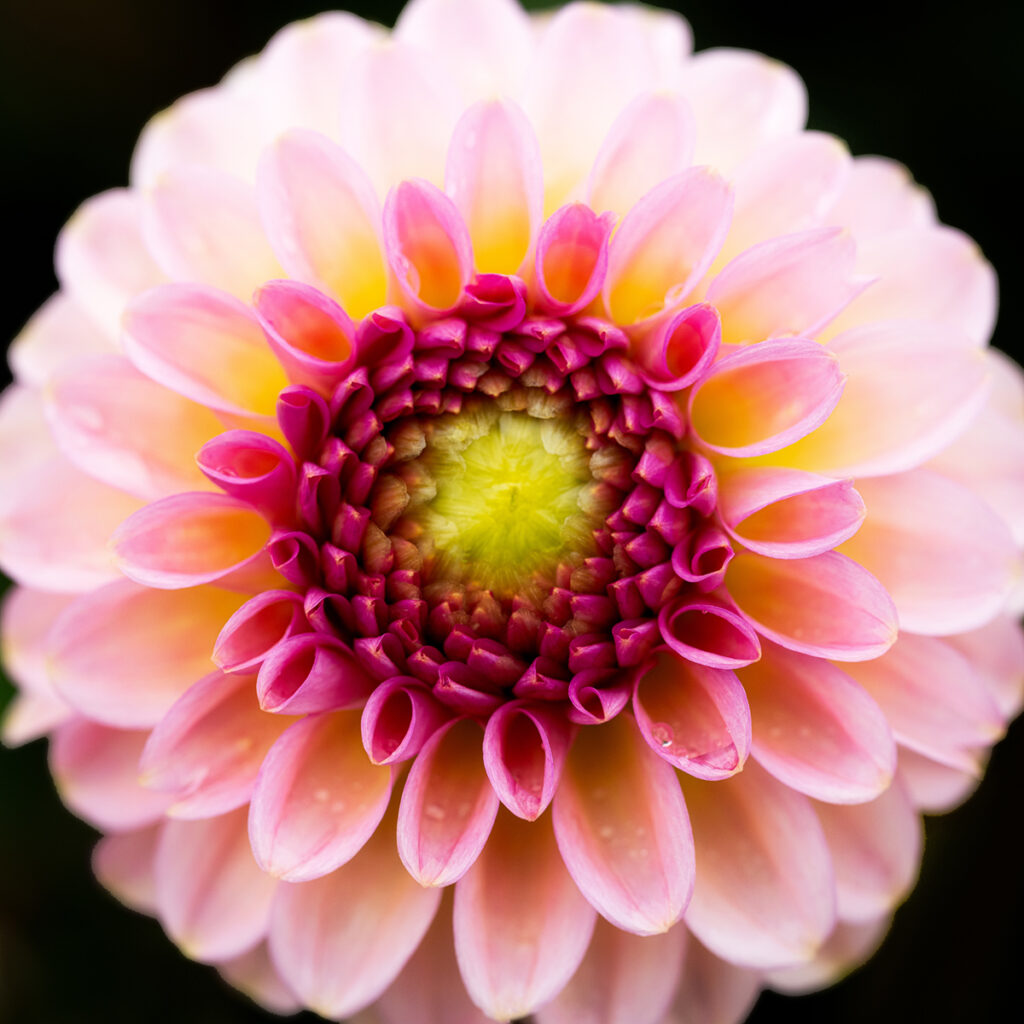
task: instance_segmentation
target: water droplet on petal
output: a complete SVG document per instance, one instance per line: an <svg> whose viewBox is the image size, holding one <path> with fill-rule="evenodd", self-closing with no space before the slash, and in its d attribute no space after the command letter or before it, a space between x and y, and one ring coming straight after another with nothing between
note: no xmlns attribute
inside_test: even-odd
<svg viewBox="0 0 1024 1024"><path fill-rule="evenodd" d="M650 730L653 738L662 748L668 748L672 746L675 740L674 728L666 723L659 722L652 725Z"/></svg>

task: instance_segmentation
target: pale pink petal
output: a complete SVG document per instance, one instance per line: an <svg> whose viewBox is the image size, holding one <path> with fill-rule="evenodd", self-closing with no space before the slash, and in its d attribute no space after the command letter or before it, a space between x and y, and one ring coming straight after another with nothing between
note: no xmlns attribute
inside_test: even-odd
<svg viewBox="0 0 1024 1024"><path fill-rule="evenodd" d="M760 656L760 644L756 633L746 618L733 604L713 595L704 595L700 599L682 598L662 608L658 620L661 635L671 649L688 661L718 669L734 669L757 660Z"/></svg>
<svg viewBox="0 0 1024 1024"><path fill-rule="evenodd" d="M772 467L754 467L719 474L719 511L727 530L749 550L775 558L795 558L808 557L830 550L856 533L864 519L865 506L852 481L841 480L796 470Z"/></svg>
<svg viewBox="0 0 1024 1024"><path fill-rule="evenodd" d="M87 200L66 224L58 238L55 256L56 272L62 288L92 319L97 328L108 336L117 337L123 308L132 297L164 280L164 276L147 250L142 235L142 202L139 196L125 189L117 189L102 193Z"/></svg>
<svg viewBox="0 0 1024 1024"><path fill-rule="evenodd" d="M42 394L32 387L21 384L13 384L0 392L0 441L6 456L0 465L0 516L24 499L21 494L27 481L37 474L40 463L51 462L60 465L59 452L48 426Z"/></svg>
<svg viewBox="0 0 1024 1024"><path fill-rule="evenodd" d="M120 567L128 577L149 587L164 589L180 589L214 581L251 562L259 556L270 536L270 525L249 504L219 493L194 492L174 495L144 507L124 522L112 539Z"/></svg>
<svg viewBox="0 0 1024 1024"><path fill-rule="evenodd" d="M371 764L359 742L360 714L355 710L307 717L291 726L276 742L263 763L252 799L249 823L250 836L257 863L267 872L287 882L304 882L327 874L356 856L381 821L391 796L392 768Z"/></svg>
<svg viewBox="0 0 1024 1024"><path fill-rule="evenodd" d="M342 105L339 139L344 147L368 173L380 195L402 180L419 176L439 186L443 180L445 155L452 130L461 111L458 93L445 65L432 54L422 52L402 42L391 40L364 50L349 66L342 84L342 94L350 99Z"/></svg>
<svg viewBox="0 0 1024 1024"><path fill-rule="evenodd" d="M1019 568L1017 547L1007 526L968 489L930 471L921 469L902 474L862 480L857 485L867 507L867 517L860 531L840 549L874 574L889 592L897 608L901 629L933 635L961 632L983 625L1002 609Z"/></svg>
<svg viewBox="0 0 1024 1024"><path fill-rule="evenodd" d="M278 394L288 382L266 339L253 311L230 294L204 285L174 283L151 289L133 301L125 313L123 342L129 358L144 374L187 398L221 412L267 416L273 415Z"/></svg>
<svg viewBox="0 0 1024 1024"><path fill-rule="evenodd" d="M32 317L10 345L8 352L8 358L15 380L35 388L42 388L55 371L73 363L82 356L116 352L113 334L107 334L97 327L77 302L64 292L57 292L46 301Z"/></svg>
<svg viewBox="0 0 1024 1024"><path fill-rule="evenodd" d="M533 278L538 308L561 317L584 309L596 298L604 281L608 263L608 240L614 224L610 215L599 217L584 203L571 203L557 210L543 225L537 243L533 272Z"/></svg>
<svg viewBox="0 0 1024 1024"><path fill-rule="evenodd" d="M483 732L473 719L461 719L438 730L425 745L413 763L404 787L398 817L398 851L407 869L421 885L446 886L463 876L484 847L498 811L498 799L483 769L482 742Z"/></svg>
<svg viewBox="0 0 1024 1024"><path fill-rule="evenodd" d="M249 802L263 758L288 724L287 719L262 713L255 696L255 679L245 676L227 676L215 671L192 685L157 724L146 745L140 766L143 785L170 797L169 815L180 818L208 818L229 811Z"/></svg>
<svg viewBox="0 0 1024 1024"><path fill-rule="evenodd" d="M780 967L809 959L831 931L835 918L834 880L828 848L809 800L774 779L750 761L743 772L725 781L705 782L684 778L684 788L693 826L697 858L696 886L686 917L688 928L712 951L738 965L763 968Z"/></svg>
<svg viewBox="0 0 1024 1024"><path fill-rule="evenodd" d="M252 184L208 168L189 167L176 169L163 175L145 195L142 229L148 248L163 271L170 279L200 282L231 293L246 302L256 287L265 280L282 276L280 268L262 230Z"/></svg>
<svg viewBox="0 0 1024 1024"><path fill-rule="evenodd" d="M890 785L896 768L896 746L884 714L868 693L844 672L825 661L765 643L760 661L742 670L741 679L749 701L753 728L753 755L764 768L789 787L818 799L833 803L858 803L875 798Z"/></svg>
<svg viewBox="0 0 1024 1024"><path fill-rule="evenodd" d="M596 915L567 873L548 822L527 822L500 810L490 839L470 870L456 883L454 913L455 950L461 974L472 1001L490 1017L501 1021L526 1016L559 992L579 966L591 938Z"/></svg>
<svg viewBox="0 0 1024 1024"><path fill-rule="evenodd" d="M3 653L4 669L10 680L29 693L59 702L51 681L51 668L47 639L54 622L75 598L71 595L56 594L13 585L4 595L0 611L0 647Z"/></svg>
<svg viewBox="0 0 1024 1024"><path fill-rule="evenodd" d="M578 887L595 909L616 926L639 935L663 933L679 920L689 902L693 885L693 842L685 804L673 768L653 753L630 716L623 714L602 726L585 728L577 735L566 762L565 773L553 805L553 823L561 856Z"/></svg>
<svg viewBox="0 0 1024 1024"><path fill-rule="evenodd" d="M350 316L360 318L385 302L388 281L382 252L379 204L365 173L339 146L313 131L293 130L280 137L262 156L259 169L258 198L264 225L276 256L290 276L310 284L335 297Z"/></svg>
<svg viewBox="0 0 1024 1024"><path fill-rule="evenodd" d="M974 793L980 783L980 770L975 767L969 770L965 770L949 766L908 748L900 748L899 772L900 780L914 804L921 812L929 814L944 814L959 806Z"/></svg>
<svg viewBox="0 0 1024 1024"><path fill-rule="evenodd" d="M301 1004L277 972L271 960L266 942L262 942L248 952L218 964L218 971L229 983L264 1008L278 1014L292 1014L301 1010Z"/></svg>
<svg viewBox="0 0 1024 1024"><path fill-rule="evenodd" d="M707 167L694 167L661 182L634 205L617 230L610 246L608 273L604 288L604 305L611 319L622 325L636 325L679 306L709 267L726 235L732 212L732 191L726 180Z"/></svg>
<svg viewBox="0 0 1024 1024"><path fill-rule="evenodd" d="M326 1018L345 1018L378 998L396 977L423 938L437 910L441 891L421 888L407 873L396 855L392 817L389 825L382 825L356 857L332 873L310 882L280 885L274 904L270 934L271 957L278 971L307 1007Z"/></svg>
<svg viewBox="0 0 1024 1024"><path fill-rule="evenodd" d="M734 178L736 200L731 230L716 262L716 271L749 247L771 238L806 230L834 220L826 215L846 181L851 165L849 150L838 138L818 132L804 132L779 139L759 149L740 165Z"/></svg>
<svg viewBox="0 0 1024 1024"><path fill-rule="evenodd" d="M145 732L115 730L84 719L74 719L61 726L55 732L50 747L50 767L61 798L76 814L105 831L124 831L142 827L160 820L171 801L167 796L144 789L139 781L139 762L147 736Z"/></svg>
<svg viewBox="0 0 1024 1024"><path fill-rule="evenodd" d="M769 341L733 351L717 362L706 377L692 391L689 400L689 416L694 434L710 450L737 457L748 457L778 450L813 431L826 420L840 399L844 384L839 362L826 348L812 341L794 339Z"/></svg>
<svg viewBox="0 0 1024 1024"><path fill-rule="evenodd" d="M465 990L455 957L450 905L444 902L423 940L396 980L387 989L375 1007L384 1024L488 1024L488 1020L470 1000Z"/></svg>
<svg viewBox="0 0 1024 1024"><path fill-rule="evenodd" d="M767 338L794 335L813 337L844 308L863 287L865 282L854 277L855 243L849 233L836 228L825 227L769 239L743 252L726 265L710 284L705 298L719 310L723 325L723 341L728 344L756 342Z"/></svg>
<svg viewBox="0 0 1024 1024"><path fill-rule="evenodd" d="M373 682L352 652L342 641L322 633L302 633L290 637L277 644L260 666L257 682L257 692L261 706L266 711L278 714L300 714L363 706L373 687Z"/></svg>
<svg viewBox="0 0 1024 1024"><path fill-rule="evenodd" d="M830 221L850 228L858 239L865 239L871 236L903 228L928 226L936 222L934 203L929 193L915 182L906 167L889 159L875 156L862 156L854 159L842 193L829 212Z"/></svg>
<svg viewBox="0 0 1024 1024"><path fill-rule="evenodd" d="M539 704L516 701L501 706L488 720L483 743L484 766L495 792L503 804L518 816L531 821L539 817L550 803L557 789L570 739L570 727L561 712L554 711Z"/></svg>
<svg viewBox="0 0 1024 1024"><path fill-rule="evenodd" d="M517 94L522 84L533 43L530 22L515 0L414 0L404 7L395 25L395 38L430 55L432 61L448 70L459 88L465 103L501 95Z"/></svg>
<svg viewBox="0 0 1024 1024"><path fill-rule="evenodd" d="M196 465L195 454L204 443L224 428L210 410L179 396L142 374L124 357L111 354L84 357L51 377L47 390L48 414L54 436L64 454L83 471L106 483L149 500L180 491L209 487Z"/></svg>
<svg viewBox="0 0 1024 1024"><path fill-rule="evenodd" d="M693 46L692 30L685 19L676 12L638 3L618 6L622 30L643 39L647 48L651 69L655 77L656 89L674 89L678 83L682 67L689 59Z"/></svg>
<svg viewBox="0 0 1024 1024"><path fill-rule="evenodd" d="M74 706L91 718L117 728L152 727L193 682L212 671L211 652L222 622L240 605L241 597L212 587L201 587L182 592L155 591L123 580L80 597L54 621L45 647L54 687Z"/></svg>
<svg viewBox="0 0 1024 1024"><path fill-rule="evenodd" d="M434 315L448 311L457 304L473 274L473 253L468 230L458 210L449 198L425 180L402 181L389 193L384 209L384 244L390 268L406 302L411 309Z"/></svg>
<svg viewBox="0 0 1024 1024"><path fill-rule="evenodd" d="M192 959L214 963L239 956L256 946L267 934L272 900L278 887L277 881L260 871L252 857L247 834L245 809L239 809L223 816L193 821L172 819L165 823L156 854L155 868L157 915L172 940Z"/></svg>
<svg viewBox="0 0 1024 1024"><path fill-rule="evenodd" d="M493 100L475 105L464 113L454 130L447 156L445 187L465 221L471 241L475 268L478 273L520 273L539 227L543 200L543 179L538 146L532 127L519 108L507 100Z"/></svg>
<svg viewBox="0 0 1024 1024"><path fill-rule="evenodd" d="M15 693L0 715L0 740L5 746L14 748L43 737L74 716L74 712L62 699L32 692Z"/></svg>
<svg viewBox="0 0 1024 1024"><path fill-rule="evenodd" d="M545 166L546 212L552 212L580 189L606 135L622 109L636 96L659 86L653 37L622 8L593 4L572 4L561 9L544 25L526 86L528 110L538 131Z"/></svg>
<svg viewBox="0 0 1024 1024"><path fill-rule="evenodd" d="M806 120L807 98L803 82L789 67L756 53L730 49L710 49L700 53L687 62L680 85L695 114L697 146L695 163L709 164L729 172L750 153L772 139L794 134L802 129Z"/></svg>
<svg viewBox="0 0 1024 1024"><path fill-rule="evenodd" d="M944 638L947 642L967 658L991 694L1001 714L1009 721L1018 714L1024 701L1024 631L1018 621L1007 616L999 616L984 626L969 632Z"/></svg>
<svg viewBox="0 0 1024 1024"><path fill-rule="evenodd" d="M866 922L891 912L906 896L916 880L924 838L921 819L900 783L896 782L871 802L850 806L839 806L829 803L816 803L815 808L831 851L836 878L838 916L845 921Z"/></svg>
<svg viewBox="0 0 1024 1024"><path fill-rule="evenodd" d="M648 745L661 757L681 770L705 780L726 778L742 769L750 750L751 736L750 715L743 688L733 671L709 667L681 658L670 652L659 653L656 664L643 675L637 684L633 704L638 726Z"/></svg>
<svg viewBox="0 0 1024 1024"><path fill-rule="evenodd" d="M994 700L980 676L964 656L942 640L902 633L894 646L881 658L849 667L850 674L863 685L883 709L897 739L902 745L957 769L969 772L978 770L974 748L991 746L1004 732L1004 723Z"/></svg>
<svg viewBox="0 0 1024 1024"><path fill-rule="evenodd" d="M673 1012L663 1024L742 1024L753 1007L761 989L761 975L757 972L733 965L712 953L691 936L688 942L683 967L683 975L673 1005Z"/></svg>
<svg viewBox="0 0 1024 1024"><path fill-rule="evenodd" d="M884 914L879 918L865 922L838 922L835 929L810 962L798 966L770 972L764 980L779 992L795 995L816 991L840 980L871 957L880 945L888 930L891 922L890 914Z"/></svg>
<svg viewBox="0 0 1024 1024"><path fill-rule="evenodd" d="M838 358L846 380L843 397L832 416L819 429L780 455L786 465L833 475L862 477L897 472L921 464L955 439L977 413L989 389L986 360L968 347L958 330L939 324L889 322L852 330L835 339L829 346ZM985 446L971 446L972 457L983 455Z"/></svg>
<svg viewBox="0 0 1024 1024"><path fill-rule="evenodd" d="M995 323L998 285L995 272L972 240L960 231L944 226L930 226L892 231L866 239L858 245L857 272L876 279L830 326L829 334L834 335L852 327L889 319L924 319L946 324L962 331L978 346L986 344Z"/></svg>
<svg viewBox="0 0 1024 1024"><path fill-rule="evenodd" d="M381 39L384 33L383 28L345 11L329 11L289 25L277 32L264 49L259 61L261 75L265 84L261 97L270 111L272 120L283 127L314 129L330 137L337 137L342 107L347 100L341 86L347 68L360 53Z"/></svg>
<svg viewBox="0 0 1024 1024"><path fill-rule="evenodd" d="M110 834L100 839L93 852L92 867L98 879L116 898L129 907L143 913L156 914L156 884L154 873L156 851L164 826L159 824L127 832Z"/></svg>
<svg viewBox="0 0 1024 1024"><path fill-rule="evenodd" d="M536 1015L537 1024L656 1024L667 1010L679 980L685 954L687 934L685 926L679 925L660 935L642 937L624 932L599 918L586 955L575 975L553 1001L540 1009Z"/></svg>
<svg viewBox="0 0 1024 1024"><path fill-rule="evenodd" d="M81 592L120 578L109 540L119 524L141 507L139 500L81 473L60 455L39 462L17 480L17 490L9 493L0 504L0 565L7 574L24 585L65 593Z"/></svg>
<svg viewBox="0 0 1024 1024"><path fill-rule="evenodd" d="M679 95L662 92L650 92L637 97L619 116L602 145L588 178L585 194L589 206L596 211L610 210L622 216L644 195L662 181L684 170L690 165L694 144L693 116L686 101Z"/></svg>
<svg viewBox="0 0 1024 1024"><path fill-rule="evenodd" d="M743 551L731 561L725 582L732 598L761 634L791 650L844 661L857 661L878 657L894 643L897 633L897 616L890 598L875 578L850 559L832 551L804 559L779 560Z"/></svg>

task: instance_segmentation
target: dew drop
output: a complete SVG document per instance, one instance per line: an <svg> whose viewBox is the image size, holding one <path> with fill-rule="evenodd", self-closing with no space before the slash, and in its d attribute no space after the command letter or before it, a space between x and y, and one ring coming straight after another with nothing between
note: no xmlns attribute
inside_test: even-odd
<svg viewBox="0 0 1024 1024"><path fill-rule="evenodd" d="M425 807L423 812L425 817L438 822L443 821L446 815L445 809L441 805L434 803L430 803Z"/></svg>
<svg viewBox="0 0 1024 1024"><path fill-rule="evenodd" d="M672 746L675 740L675 735L673 727L666 723L659 722L652 725L650 730L653 738L661 747L666 749Z"/></svg>
<svg viewBox="0 0 1024 1024"><path fill-rule="evenodd" d="M330 798L330 790L324 787L320 787L313 794L315 800L320 803L326 803Z"/></svg>

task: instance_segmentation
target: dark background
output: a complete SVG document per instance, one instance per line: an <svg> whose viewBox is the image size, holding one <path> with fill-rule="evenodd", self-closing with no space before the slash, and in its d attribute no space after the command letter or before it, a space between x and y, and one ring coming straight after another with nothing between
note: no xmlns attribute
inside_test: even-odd
<svg viewBox="0 0 1024 1024"><path fill-rule="evenodd" d="M812 16L783 4L696 0L685 8L699 48L727 44L759 50L795 66L810 87L810 125L847 138L854 154L883 153L906 163L935 196L941 219L970 233L997 267L1003 288L997 344L1020 357L1019 218L1011 212L1021 176L1022 20L1009 4L986 1L945 7L869 2L820 5ZM148 117L188 91L212 84L237 60L260 49L279 26L319 10L316 2L201 0L0 0L0 145L3 157L1 242L8 261L0 313L0 338L10 338L54 288L51 246L61 225L85 197L126 181L128 162L138 132ZM235 1024L271 1020L230 991L211 970L183 960L152 920L125 911L92 880L88 858L95 834L60 807L48 776L42 742L17 751L0 751L0 1023L65 1024L190 1021ZM899 913L885 947L869 965L832 990L799 1000L765 995L751 1018L752 1024L887 1021L981 1022L1020 1018L1023 892L1020 824L1024 778L1024 733L1019 722L994 754L987 778L973 800L950 816L929 820L926 856L920 886ZM355 12L391 24L401 4L352 2ZM10 692L0 679L0 705Z"/></svg>

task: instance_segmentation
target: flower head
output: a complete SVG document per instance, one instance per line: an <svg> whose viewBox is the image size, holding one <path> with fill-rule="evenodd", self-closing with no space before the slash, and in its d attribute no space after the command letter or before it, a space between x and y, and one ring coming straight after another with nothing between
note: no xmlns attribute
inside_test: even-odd
<svg viewBox="0 0 1024 1024"><path fill-rule="evenodd" d="M370 1006L382 1022L582 1019L740 1021L764 984L787 990L820 986L869 955L916 877L921 812L956 802L1020 702L1024 644L1013 615L1024 507L1014 455L1023 432L1018 371L985 346L995 313L995 275L966 237L937 223L929 199L896 165L851 156L835 138L805 131L803 90L791 71L751 53L715 51L691 57L685 23L653 9L576 4L538 21L507 0L413 0L392 34L340 13L289 27L214 89L184 98L144 130L128 187L88 200L58 241L60 289L11 350L17 380L0 407L5 478L0 563L19 584L4 609L5 658L22 691L5 726L9 742L51 732L53 773L68 805L103 830L95 870L123 901L157 915L175 943L269 1006L343 1018Z"/></svg>

